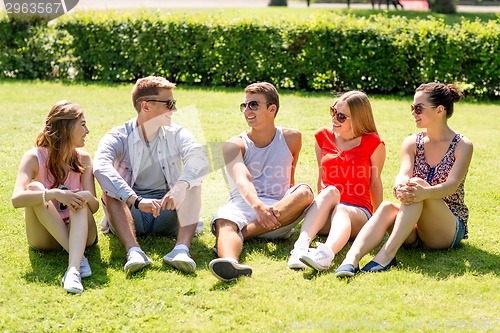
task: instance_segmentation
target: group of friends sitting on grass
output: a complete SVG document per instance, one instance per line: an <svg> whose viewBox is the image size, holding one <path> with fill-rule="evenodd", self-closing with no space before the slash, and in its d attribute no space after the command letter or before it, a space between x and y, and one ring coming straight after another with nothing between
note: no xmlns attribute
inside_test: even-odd
<svg viewBox="0 0 500 333"><path fill-rule="evenodd" d="M224 143L222 151L230 192L228 202L217 211L210 224L216 243L213 249L217 257L209 263L210 272L224 282L252 275L252 267L239 262L245 240L257 237L265 239L288 239L303 220L288 262L290 269L312 268L319 271L329 269L336 254L351 240L352 244L343 262L335 271L336 277L350 277L360 272L381 272L397 266L396 254L401 245L433 249L451 249L467 236L468 209L464 202L464 185L473 150L472 142L449 127L447 120L453 115L454 103L464 97L455 84L427 83L417 87L410 112L420 132L403 140L401 167L395 181L393 193L398 202L383 201L382 171L386 155L385 144L378 134L369 99L363 91L349 91L338 97L329 108L331 122L315 132L315 149L318 167L317 196L309 184L295 184L295 171L302 146L302 133L296 129L276 126L274 122L280 107L278 91L271 83L259 82L246 87L240 109L249 129L232 137ZM176 85L161 77L150 76L137 80L132 91L132 100L137 116L106 134L99 143L94 159L82 149L89 132L82 107L69 101L60 101L53 105L33 148L25 153L20 163L12 199L13 207L25 209L26 234L30 247L41 250L63 249L69 253L68 267L62 280L63 289L71 293L83 293L82 279L93 273L83 251L97 242L98 233L94 215L99 208L94 177L102 188L103 219L101 223L103 232L112 232L121 240L127 252L124 272L135 273L152 263L138 243L137 236L150 234L176 237L176 245L163 258L164 262L183 272L195 272L196 264L190 254L191 241L204 225L200 218L202 198L201 191L202 182L209 170L209 163L203 148L187 129L172 122L176 106L173 91ZM389 237L372 260L359 270L360 259L383 242L386 232ZM311 248L311 242L318 235L326 235L326 241Z"/></svg>

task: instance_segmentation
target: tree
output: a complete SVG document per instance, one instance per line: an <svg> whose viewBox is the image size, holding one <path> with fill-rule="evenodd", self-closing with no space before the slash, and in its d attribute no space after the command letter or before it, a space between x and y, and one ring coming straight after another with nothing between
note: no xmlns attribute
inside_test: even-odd
<svg viewBox="0 0 500 333"><path fill-rule="evenodd" d="M287 6L287 0L270 0L268 6Z"/></svg>

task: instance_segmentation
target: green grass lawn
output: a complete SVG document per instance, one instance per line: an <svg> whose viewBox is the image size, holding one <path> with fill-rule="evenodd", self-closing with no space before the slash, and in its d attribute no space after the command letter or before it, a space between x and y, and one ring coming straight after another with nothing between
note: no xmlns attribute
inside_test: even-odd
<svg viewBox="0 0 500 333"><path fill-rule="evenodd" d="M185 275L162 264L161 258L174 246L174 240L157 237L141 238L140 243L153 261L151 267L130 277L124 275L125 250L116 236L99 235L99 244L86 252L94 274L83 282L86 291L80 295L67 294L60 285L67 263L67 255L59 252L38 252L29 248L26 241L22 209L14 209L10 201L16 173L22 154L31 147L52 104L60 99L68 99L83 106L90 131L85 148L93 155L102 136L113 127L133 117L135 112L131 105L131 85L72 84L0 81L1 120L0 125L0 250L0 331L9 332L331 332L500 332L500 220L499 216L500 188L498 184L500 156L499 102L483 103L465 100L457 104L450 125L473 141L475 150L466 185L466 201L470 209L469 239L456 249L447 251L399 250L399 268L380 274L363 274L349 280L338 280L331 270L315 274L312 270L294 271L287 269L288 254L298 234L297 229L291 240L270 242L254 240L245 244L242 261L254 268L254 276L229 283L220 282L208 271L208 263L215 257L211 249L216 238L209 232L208 223L218 207L225 203L228 193L220 167L220 143L247 128L238 107L243 97L242 90L180 87L174 91L179 107L174 120L192 131L200 142L207 145L213 168L203 185L203 203L202 216L206 223L204 233L193 241L192 254L198 266L195 275ZM303 132L303 147L296 175L297 182L316 183L317 171L313 145L313 131L330 122L328 107L333 101L332 94L282 92L277 125L297 128ZM403 138L417 131L409 111L412 98L371 96L378 129L387 146L387 157L383 175L384 197L392 201L391 188L400 164L399 151ZM335 258L333 268L337 267L344 257L349 245ZM369 254L361 261L362 265L372 258ZM99 209L95 219L100 220L103 212Z"/></svg>

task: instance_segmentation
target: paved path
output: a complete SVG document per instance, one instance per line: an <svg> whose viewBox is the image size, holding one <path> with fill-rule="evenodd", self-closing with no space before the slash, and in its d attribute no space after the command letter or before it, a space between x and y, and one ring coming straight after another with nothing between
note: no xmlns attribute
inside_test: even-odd
<svg viewBox="0 0 500 333"><path fill-rule="evenodd" d="M75 9L110 9L143 8L252 8L267 7L269 0L81 0ZM458 5L457 12L500 12L500 6L464 6ZM346 4L319 4L312 4L311 7L322 8L347 8ZM289 7L296 8L306 8L306 1L289 1ZM351 4L351 8L362 9L371 9L371 4ZM381 7L385 9L385 5Z"/></svg>

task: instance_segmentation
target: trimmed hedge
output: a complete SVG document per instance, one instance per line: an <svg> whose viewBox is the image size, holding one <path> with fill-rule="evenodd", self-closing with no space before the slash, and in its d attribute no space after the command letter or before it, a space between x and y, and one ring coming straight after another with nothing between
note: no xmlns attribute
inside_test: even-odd
<svg viewBox="0 0 500 333"><path fill-rule="evenodd" d="M76 13L62 18L52 25L16 23L0 20L2 53L0 57L0 77L45 78L55 77L122 82L133 81L142 76L162 75L177 83L234 86L242 87L252 82L267 80L282 88L339 91L351 89L362 89L370 93L388 93L411 94L420 83L432 81L449 82L462 82L464 90L471 94L496 98L500 95L500 25L498 21L481 22L464 20L453 27L431 17L427 20L410 20L404 17L387 18L379 14L367 19L329 12L313 16L307 21L296 22L286 18L266 22L247 19L230 20L207 16L140 14L132 17L128 14Z"/></svg>

